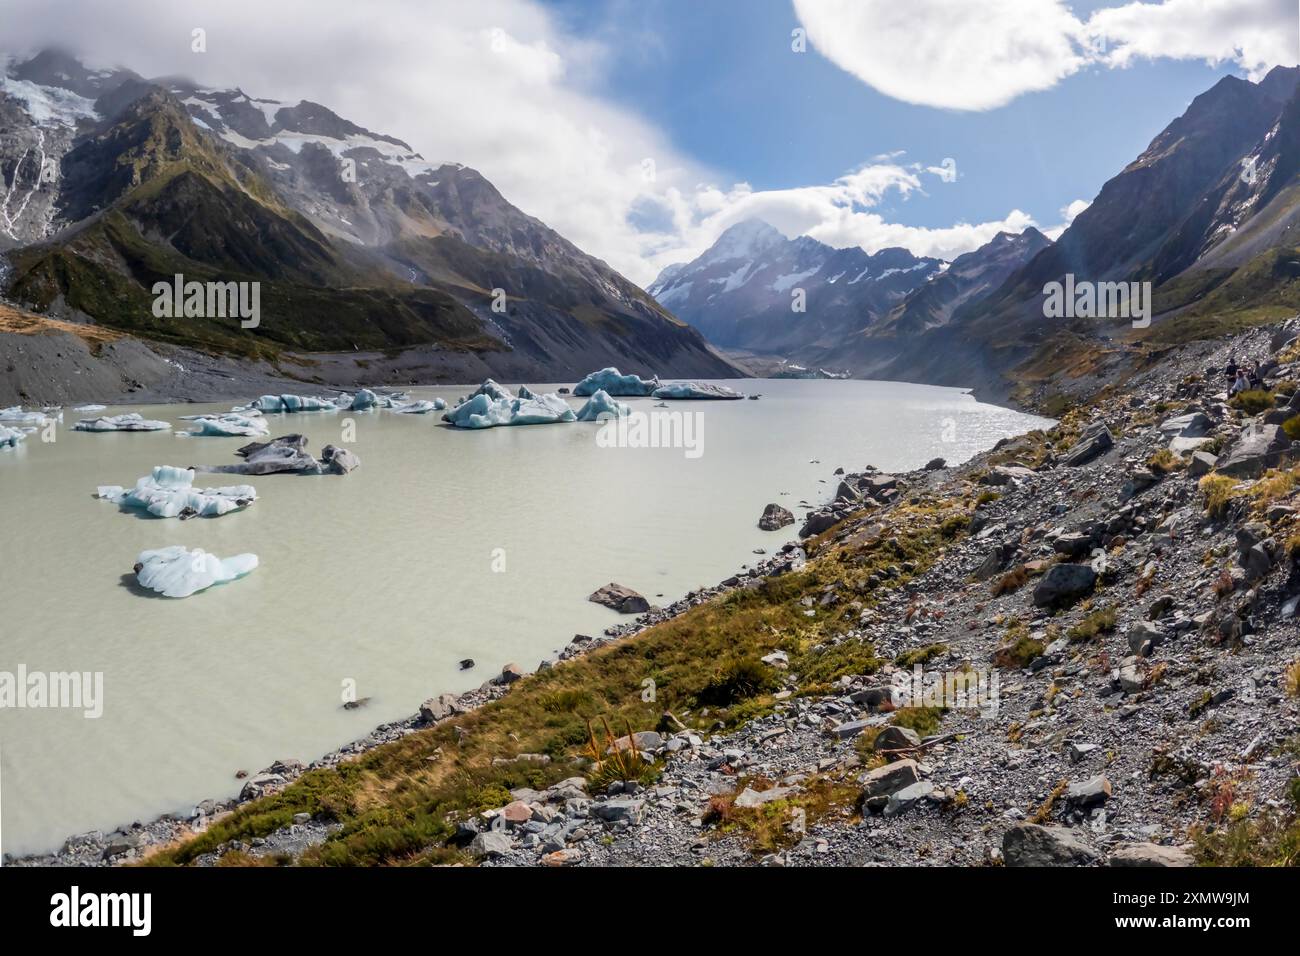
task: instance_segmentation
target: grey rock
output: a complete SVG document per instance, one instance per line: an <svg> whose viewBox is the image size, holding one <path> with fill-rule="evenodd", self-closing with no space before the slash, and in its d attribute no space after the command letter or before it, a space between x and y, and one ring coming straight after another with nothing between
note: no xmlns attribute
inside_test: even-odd
<svg viewBox="0 0 1300 956"><path fill-rule="evenodd" d="M794 515L788 510L776 503L769 503L764 509L758 523L760 529L766 531L774 531L794 523Z"/></svg>
<svg viewBox="0 0 1300 956"><path fill-rule="evenodd" d="M1004 833L1002 847L1005 864L1010 867L1041 867L1090 865L1101 861L1101 854L1079 840L1069 828L1022 823L1015 826Z"/></svg>
<svg viewBox="0 0 1300 956"><path fill-rule="evenodd" d="M1096 582L1097 574L1090 566L1081 564L1058 564L1052 566L1036 585L1033 592L1033 604L1038 607L1047 607L1070 603L1091 592Z"/></svg>
<svg viewBox="0 0 1300 956"><path fill-rule="evenodd" d="M638 614L649 610L649 603L643 596L629 588L619 584L611 582L591 594L587 600L610 608L623 614Z"/></svg>

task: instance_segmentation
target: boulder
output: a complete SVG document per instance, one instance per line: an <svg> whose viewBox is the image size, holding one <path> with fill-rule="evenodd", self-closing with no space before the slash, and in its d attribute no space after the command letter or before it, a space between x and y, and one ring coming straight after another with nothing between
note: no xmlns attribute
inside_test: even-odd
<svg viewBox="0 0 1300 956"><path fill-rule="evenodd" d="M900 814L908 810L918 802L931 796L935 791L934 785L927 781L918 781L890 795L883 812L885 816L890 817Z"/></svg>
<svg viewBox="0 0 1300 956"><path fill-rule="evenodd" d="M1214 425L1207 415L1199 411L1195 411L1190 413L1174 417L1166 420L1159 425L1160 432L1167 437L1172 438L1178 437L1199 438L1207 435Z"/></svg>
<svg viewBox="0 0 1300 956"><path fill-rule="evenodd" d="M1188 851L1181 847L1168 847L1150 843L1137 843L1124 846L1112 853L1107 862L1112 867L1180 868L1193 866L1194 862Z"/></svg>
<svg viewBox="0 0 1300 956"><path fill-rule="evenodd" d="M891 725L883 729L876 737L873 744L875 752L884 753L918 748L922 740L915 731L908 728Z"/></svg>
<svg viewBox="0 0 1300 956"><path fill-rule="evenodd" d="M1290 438L1276 425L1260 425L1250 424L1244 429L1239 439L1217 465L1217 472L1230 477L1247 478L1259 477L1265 470L1278 466L1287 455L1291 445Z"/></svg>
<svg viewBox="0 0 1300 956"><path fill-rule="evenodd" d="M1091 592L1096 582L1097 574L1090 566L1082 564L1059 564L1051 566L1033 589L1033 602L1036 607L1048 607L1070 603Z"/></svg>
<svg viewBox="0 0 1300 956"><path fill-rule="evenodd" d="M774 531L794 523L795 519L793 513L776 503L769 503L764 509L758 523L760 529L766 531Z"/></svg>
<svg viewBox="0 0 1300 956"><path fill-rule="evenodd" d="M947 466L946 459L938 457L928 461L924 467L924 471L931 471L944 469Z"/></svg>
<svg viewBox="0 0 1300 956"><path fill-rule="evenodd" d="M507 833L499 831L487 831L475 835L469 845L469 854L478 859L503 855L507 853L512 849L513 841Z"/></svg>
<svg viewBox="0 0 1300 956"><path fill-rule="evenodd" d="M595 603L601 604L623 614L638 614L649 610L649 603L642 595L622 585L615 583L611 583L604 586L589 596L588 600Z"/></svg>
<svg viewBox="0 0 1300 956"><path fill-rule="evenodd" d="M1067 792L1067 801L1076 806L1085 809L1103 804L1110 799L1112 791L1110 782L1102 773L1091 778L1070 785Z"/></svg>
<svg viewBox="0 0 1300 956"><path fill-rule="evenodd" d="M857 780L863 789L862 796L863 800L890 795L920 781L919 765L912 758L896 761L861 775Z"/></svg>
<svg viewBox="0 0 1300 956"><path fill-rule="evenodd" d="M1114 446L1113 437L1104 422L1099 422L1087 428L1060 461L1067 467L1078 467L1091 461Z"/></svg>
<svg viewBox="0 0 1300 956"><path fill-rule="evenodd" d="M1004 833L1002 845L1003 859L1008 867L1038 867L1083 866L1100 862L1102 855L1079 840L1069 828L1023 823L1015 826Z"/></svg>

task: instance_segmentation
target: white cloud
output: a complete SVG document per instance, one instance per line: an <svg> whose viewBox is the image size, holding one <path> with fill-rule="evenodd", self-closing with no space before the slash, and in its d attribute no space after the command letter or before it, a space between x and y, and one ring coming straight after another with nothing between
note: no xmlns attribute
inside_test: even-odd
<svg viewBox="0 0 1300 956"><path fill-rule="evenodd" d="M1060 210L1062 218L1061 223L1048 229L1042 230L1046 236L1054 241L1069 227L1077 216L1091 205L1090 201L1082 199L1076 199Z"/></svg>
<svg viewBox="0 0 1300 956"><path fill-rule="evenodd" d="M911 103L960 110L984 110L999 107L1026 93L1045 90L1090 64L1121 68L1141 59L1172 58L1234 63L1256 79L1274 65L1296 65L1300 48L1295 0L1163 0L1159 2L1132 2L1095 11L1086 22L1077 18L1065 0L999 0L995 3L973 3L963 0L811 0L793 0L796 11L816 49L841 68L890 97Z"/></svg>
<svg viewBox="0 0 1300 956"><path fill-rule="evenodd" d="M1001 220L936 228L914 227L889 221L872 209L891 193L902 199L923 192L920 165L906 166L890 161L870 164L853 171L827 185L776 190L756 191L743 182L726 191L709 186L689 192L674 191L671 196L672 229L659 236L659 249L648 257L657 271L670 264L693 259L708 248L729 226L752 217L764 220L789 237L805 235L839 248L857 245L872 253L890 246L904 246L916 254L948 259L982 246L1001 231L1020 232L1035 222L1027 213L1013 209ZM924 170L941 177L949 171L939 166ZM897 160L901 154L892 153L886 159Z"/></svg>
<svg viewBox="0 0 1300 956"><path fill-rule="evenodd" d="M999 0L990 4L957 0L794 0L795 9L815 48L833 62L885 95L908 102L955 109L980 110L1001 106L1023 93L1049 88L1087 63L1076 38L1082 38L1082 26L1061 0Z"/></svg>

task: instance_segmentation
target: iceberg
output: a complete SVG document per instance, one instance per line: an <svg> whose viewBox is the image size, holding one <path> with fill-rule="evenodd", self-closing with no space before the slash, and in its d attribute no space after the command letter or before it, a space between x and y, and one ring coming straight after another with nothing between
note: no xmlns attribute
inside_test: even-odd
<svg viewBox="0 0 1300 956"><path fill-rule="evenodd" d="M24 440L26 436L22 430L0 426L0 449L11 447L16 447L18 443Z"/></svg>
<svg viewBox="0 0 1300 956"><path fill-rule="evenodd" d="M653 393L653 398L664 399L687 400L733 400L745 398L742 394L724 386L695 382L667 384L656 388Z"/></svg>
<svg viewBox="0 0 1300 956"><path fill-rule="evenodd" d="M252 475L262 475L278 473L292 473L314 475L322 474L322 466L306 449L307 439L301 435L295 434L276 438L269 442L254 442L237 449L235 454L245 459L242 464L214 466L203 469L208 472Z"/></svg>
<svg viewBox="0 0 1300 956"><path fill-rule="evenodd" d="M630 406L613 399L605 390L597 390L577 413L577 420L581 422L589 422L625 416L630 413Z"/></svg>
<svg viewBox="0 0 1300 956"><path fill-rule="evenodd" d="M499 398L493 398L486 391L481 391L444 414L443 419L456 427L476 429L505 426L545 424L576 421L576 414L564 399L552 393L531 399L509 397L508 393Z"/></svg>
<svg viewBox="0 0 1300 956"><path fill-rule="evenodd" d="M335 401L318 397L291 395L263 395L250 404L249 408L265 412L282 412L337 411L340 406ZM239 411L246 409L235 409Z"/></svg>
<svg viewBox="0 0 1300 956"><path fill-rule="evenodd" d="M446 401L438 397L431 401L418 401L394 406L394 411L401 414L426 414L430 412L446 410Z"/></svg>
<svg viewBox="0 0 1300 956"><path fill-rule="evenodd" d="M29 412L24 412L21 406L13 406L8 408L0 409L0 424L39 425L43 424L48 417L45 413L37 411Z"/></svg>
<svg viewBox="0 0 1300 956"><path fill-rule="evenodd" d="M192 487L195 474L194 470L168 466L155 466L150 475L140 478L133 489L128 491L119 486L100 486L97 491L98 498L116 503L125 510L142 510L157 517L167 518L212 517L243 509L257 499L253 486L245 485L199 490Z"/></svg>
<svg viewBox="0 0 1300 956"><path fill-rule="evenodd" d="M481 395L485 395L493 400L511 400L511 395L507 390L492 379L488 379L473 392L459 399L455 406L458 407Z"/></svg>
<svg viewBox="0 0 1300 956"><path fill-rule="evenodd" d="M354 411L361 411L370 409L376 407L379 402L379 398L374 392L367 389L360 389L352 398L349 408Z"/></svg>
<svg viewBox="0 0 1300 956"><path fill-rule="evenodd" d="M657 377L646 381L633 374L622 375L616 367L608 367L588 375L573 388L573 395L590 398L597 390L602 390L611 396L643 397L651 395L660 385Z"/></svg>
<svg viewBox="0 0 1300 956"><path fill-rule="evenodd" d="M195 422L198 428L187 433L178 433L199 436L234 437L256 437L269 435L269 426L261 416L247 416L234 413L219 415L182 416L182 420Z"/></svg>
<svg viewBox="0 0 1300 956"><path fill-rule="evenodd" d="M73 408L73 411L80 413L86 413L106 410L107 406L103 404L87 404L85 405L77 406Z"/></svg>
<svg viewBox="0 0 1300 956"><path fill-rule="evenodd" d="M165 548L144 551L138 557L134 568L139 585L167 597L184 598L215 585L225 583L247 575L258 566L258 557L253 554L240 554L223 560L199 549L189 550L182 546L173 546Z"/></svg>
<svg viewBox="0 0 1300 956"><path fill-rule="evenodd" d="M135 431L157 431L170 429L171 425L167 422L143 419L138 413L130 413L117 416L78 420L73 426L73 430L93 432Z"/></svg>

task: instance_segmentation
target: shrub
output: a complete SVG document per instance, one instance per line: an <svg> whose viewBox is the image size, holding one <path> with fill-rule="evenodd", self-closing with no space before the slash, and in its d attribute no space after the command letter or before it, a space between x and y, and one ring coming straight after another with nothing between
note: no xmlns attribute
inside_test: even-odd
<svg viewBox="0 0 1300 956"><path fill-rule="evenodd" d="M1068 639L1073 643L1091 640L1100 634L1115 631L1117 612L1114 605L1092 612L1067 632Z"/></svg>
<svg viewBox="0 0 1300 956"><path fill-rule="evenodd" d="M1042 642L1026 636L1022 636L998 649L995 654L993 660L994 665L1000 667L1008 669L1024 669L1036 658L1042 655L1045 648Z"/></svg>
<svg viewBox="0 0 1300 956"><path fill-rule="evenodd" d="M1288 419L1283 422L1281 427L1284 432L1292 441L1296 441L1300 440L1300 414Z"/></svg>
<svg viewBox="0 0 1300 956"><path fill-rule="evenodd" d="M777 685L777 678L773 669L758 659L743 659L728 663L715 672L708 683L698 692L697 699L702 705L729 707L738 702L775 690Z"/></svg>
<svg viewBox="0 0 1300 956"><path fill-rule="evenodd" d="M1198 484L1198 488L1204 496L1206 513L1213 518L1220 518L1225 515L1233 498L1233 492L1236 488L1238 483L1235 479L1221 475L1214 474L1204 476Z"/></svg>
<svg viewBox="0 0 1300 956"><path fill-rule="evenodd" d="M1274 407L1274 397L1271 391L1260 389L1240 392L1232 398L1231 404L1248 415L1257 415Z"/></svg>

